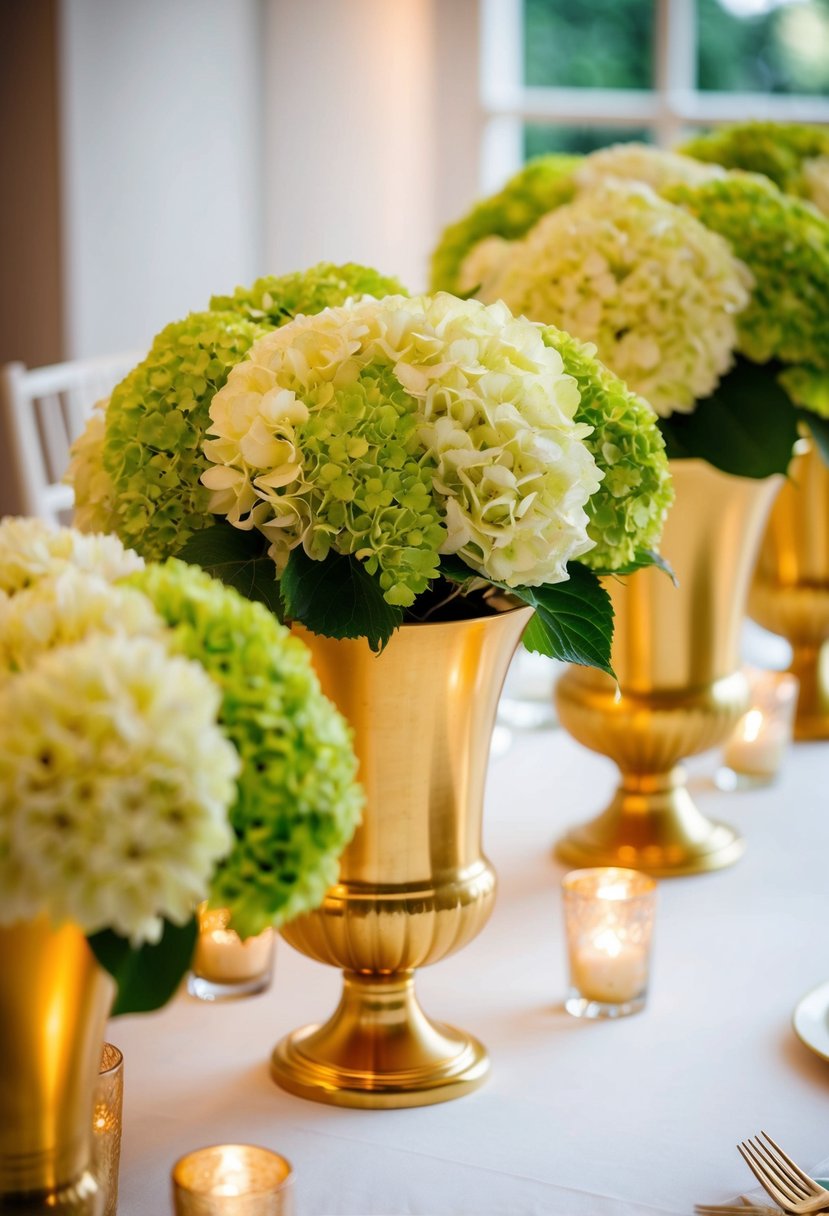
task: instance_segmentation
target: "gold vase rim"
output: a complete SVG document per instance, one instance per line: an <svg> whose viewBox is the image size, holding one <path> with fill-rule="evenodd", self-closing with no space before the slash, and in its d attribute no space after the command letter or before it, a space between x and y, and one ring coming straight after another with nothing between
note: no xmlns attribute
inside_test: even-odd
<svg viewBox="0 0 829 1216"><path fill-rule="evenodd" d="M503 618L523 610L534 612L533 606L503 591L502 598L510 601L509 607L498 609L492 612L479 614L452 620L439 620L405 621L395 628L392 637L401 632L459 626L480 622L484 623ZM365 641L366 637L336 639L316 632L302 622L285 618L286 625L303 630L309 634L330 641Z"/></svg>

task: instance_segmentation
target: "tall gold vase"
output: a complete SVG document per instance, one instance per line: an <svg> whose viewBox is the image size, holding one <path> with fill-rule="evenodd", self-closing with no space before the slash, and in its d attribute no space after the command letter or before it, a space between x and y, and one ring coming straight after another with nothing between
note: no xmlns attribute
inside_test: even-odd
<svg viewBox="0 0 829 1216"><path fill-rule="evenodd" d="M694 804L678 761L722 743L747 705L747 685L739 669L740 631L752 569L766 516L781 479L756 480L723 474L699 459L671 462L677 501L669 514L661 548L677 574L678 588L658 569L641 570L625 580L605 580L615 611L613 662L619 683L594 670L570 666L558 683L556 695L560 720L573 736L588 747L611 757L620 767L622 781L609 807L593 821L571 829L557 845L558 857L571 865L618 865L666 876L703 872L729 865L740 856L745 845L732 828L709 821Z"/></svg>
<svg viewBox="0 0 829 1216"><path fill-rule="evenodd" d="M381 1108L425 1105L458 1097L481 1084L490 1066L482 1045L470 1035L427 1018L414 993L414 969L452 955L478 934L491 914L496 878L481 849L482 801L491 734L500 692L511 657L532 610L515 607L490 616L452 622L402 626L379 657L361 640L332 640L298 630L309 647L324 690L351 722L367 801L361 826L341 859L339 879L318 911L289 923L281 934L302 953L345 970L342 1000L329 1022L297 1031L278 1043L272 1058L272 1073L279 1086L304 1097L338 1105Z"/></svg>
<svg viewBox="0 0 829 1216"><path fill-rule="evenodd" d="M60 1212L66 1216L98 1216L103 1198L88 1168L91 1155L92 1114L106 1021L114 994L114 982L97 964L81 931L70 924L54 930L43 918L0 928L0 1211L6 1216L45 1216Z"/></svg>
<svg viewBox="0 0 829 1216"><path fill-rule="evenodd" d="M795 723L795 738L802 740L829 739L829 552L829 470L812 445L795 459L791 469L791 480L784 485L774 505L764 537L749 598L749 614L762 626L785 637L792 644L793 656L790 670L799 678L800 688Z"/></svg>

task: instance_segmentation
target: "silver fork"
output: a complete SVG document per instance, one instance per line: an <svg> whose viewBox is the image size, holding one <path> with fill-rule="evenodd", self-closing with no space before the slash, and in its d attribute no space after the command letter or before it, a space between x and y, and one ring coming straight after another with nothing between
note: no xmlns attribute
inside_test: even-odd
<svg viewBox="0 0 829 1216"><path fill-rule="evenodd" d="M785 1212L798 1216L814 1213L829 1212L829 1193L792 1161L766 1132L760 1132L763 1139L756 1137L738 1145L739 1151L759 1182L770 1196Z"/></svg>

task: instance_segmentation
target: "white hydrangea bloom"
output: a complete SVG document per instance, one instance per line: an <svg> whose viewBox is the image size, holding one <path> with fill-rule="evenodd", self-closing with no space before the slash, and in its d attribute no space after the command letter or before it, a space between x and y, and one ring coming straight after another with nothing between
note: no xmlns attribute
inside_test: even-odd
<svg viewBox="0 0 829 1216"><path fill-rule="evenodd" d="M63 480L74 487L74 508L73 525L84 533L106 533L114 531L114 517L113 513L114 489L112 481L103 464L103 454L106 426L106 412L110 398L104 398L96 403L84 430L71 446L69 466Z"/></svg>
<svg viewBox="0 0 829 1216"><path fill-rule="evenodd" d="M45 651L82 640L91 634L163 636L167 627L145 596L127 587L118 587L95 575L68 566L54 575L45 577L13 595L0 599L0 681L13 672L26 669Z"/></svg>
<svg viewBox="0 0 829 1216"><path fill-rule="evenodd" d="M0 590L13 595L44 577L56 574L70 566L82 571L98 574L104 579L114 581L143 568L144 562L135 552L126 549L118 538L113 536L83 535L69 528L54 528L43 521L32 518L7 517L0 522Z"/></svg>
<svg viewBox="0 0 829 1216"><path fill-rule="evenodd" d="M240 758L217 724L221 693L199 664L171 656L156 639L97 636L44 654L26 671L10 677L0 691L0 924L46 912L54 922L73 921L89 934L109 927L135 944L159 939L163 918L185 924L197 902L206 897L213 868L233 843L226 813L235 796Z"/></svg>
<svg viewBox="0 0 829 1216"><path fill-rule="evenodd" d="M594 342L601 360L634 390L646 398L660 415L692 411L697 400L709 396L731 364L737 339L736 318L749 301L750 273L733 255L727 242L681 209L660 198L645 184L607 180L542 218L525 238L512 244L508 255L478 292L481 300L503 300L514 312L557 326L583 341Z"/></svg>
<svg viewBox="0 0 829 1216"><path fill-rule="evenodd" d="M566 579L566 562L590 549L584 506L602 477L582 440L591 430L573 420L580 398L576 381L565 373L560 355L545 345L539 327L513 317L506 307L441 295L420 298L384 297L300 318L258 340L210 404L212 424L205 452L214 465L202 478L213 494L210 508L241 528L258 527L272 542L271 551L279 567L300 542L312 558L333 550L393 563L395 551L415 556L426 532L435 533L434 549L457 554L476 572L511 585L540 585ZM389 601L401 603L418 586L414 573L407 587L391 586ZM416 519L404 532L395 531L403 507ZM402 490L383 481L391 469L401 469Z"/></svg>
<svg viewBox="0 0 829 1216"><path fill-rule="evenodd" d="M802 178L805 184L808 198L822 213L829 216L829 156L822 156L805 160L801 167Z"/></svg>
<svg viewBox="0 0 829 1216"><path fill-rule="evenodd" d="M625 142L602 148L586 156L573 176L580 189L592 188L610 178L635 181L647 184L658 192L671 185L679 183L698 185L715 178L725 177L727 171L717 164L705 163L679 153L636 142Z"/></svg>

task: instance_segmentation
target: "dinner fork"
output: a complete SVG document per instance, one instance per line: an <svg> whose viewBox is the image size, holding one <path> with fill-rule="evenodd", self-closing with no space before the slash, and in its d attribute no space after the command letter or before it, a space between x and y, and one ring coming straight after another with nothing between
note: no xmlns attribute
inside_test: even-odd
<svg viewBox="0 0 829 1216"><path fill-rule="evenodd" d="M733 1204L695 1205L695 1212L703 1216L779 1216L780 1210L777 1206L773 1208L763 1205L755 1204L744 1198L740 1204Z"/></svg>
<svg viewBox="0 0 829 1216"><path fill-rule="evenodd" d="M737 1148L757 1179L769 1195L785 1212L798 1216L806 1216L811 1213L829 1212L829 1193L792 1161L766 1132L760 1132L765 1142L758 1137L739 1144Z"/></svg>

